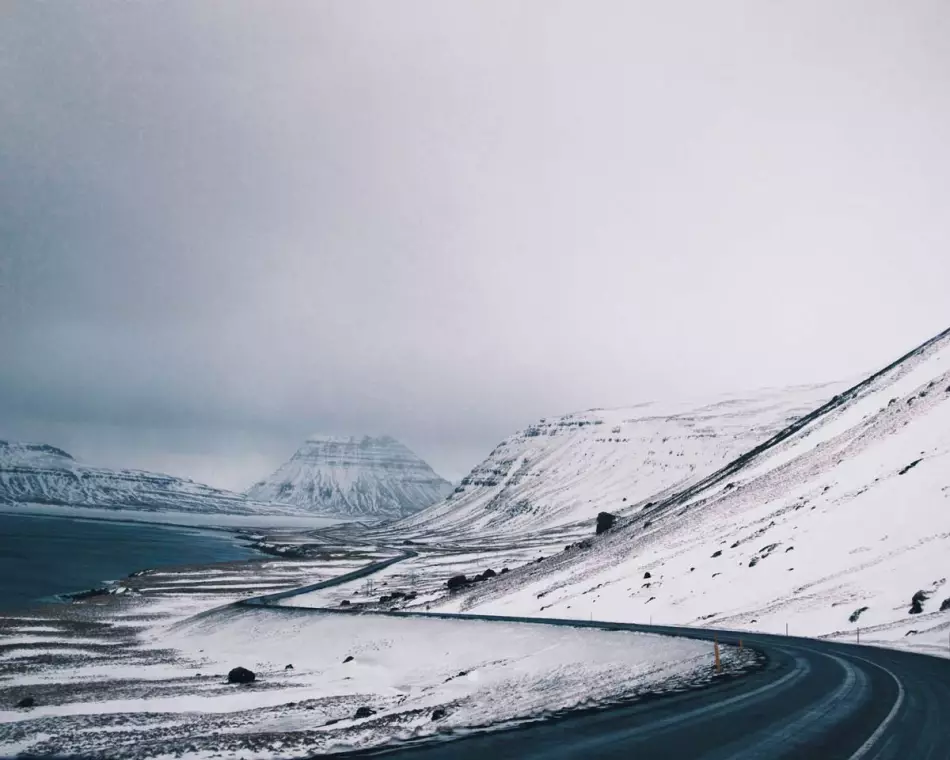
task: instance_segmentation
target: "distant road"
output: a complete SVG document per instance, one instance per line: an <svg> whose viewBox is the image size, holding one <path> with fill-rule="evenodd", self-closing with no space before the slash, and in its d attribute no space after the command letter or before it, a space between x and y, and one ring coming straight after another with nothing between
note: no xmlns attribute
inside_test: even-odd
<svg viewBox="0 0 950 760"><path fill-rule="evenodd" d="M715 635L723 645L742 643L767 655L768 664L760 671L684 693L622 706L572 713L524 726L468 735L462 738L353 753L345 756L376 756L414 760L472 760L598 758L632 760L771 760L783 757L822 760L950 760L950 659L811 639L718 630L585 621L430 613L390 612L391 616L482 620L632 631L712 640ZM316 585L326 587L367 575L400 560L404 555ZM284 614L353 614L332 610L280 606ZM273 596L244 602L267 607ZM313 587L277 594L283 600Z"/></svg>

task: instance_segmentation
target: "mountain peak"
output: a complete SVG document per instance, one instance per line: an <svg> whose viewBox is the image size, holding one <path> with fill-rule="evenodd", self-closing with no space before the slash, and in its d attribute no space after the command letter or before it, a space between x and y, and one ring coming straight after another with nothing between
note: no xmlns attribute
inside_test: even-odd
<svg viewBox="0 0 950 760"><path fill-rule="evenodd" d="M269 477L256 483L245 493L254 500L292 505L322 514L345 516L401 517L412 513L440 500L451 491L451 485L432 470L430 466L399 441L390 436L338 436L314 435L309 437L285 464Z"/></svg>

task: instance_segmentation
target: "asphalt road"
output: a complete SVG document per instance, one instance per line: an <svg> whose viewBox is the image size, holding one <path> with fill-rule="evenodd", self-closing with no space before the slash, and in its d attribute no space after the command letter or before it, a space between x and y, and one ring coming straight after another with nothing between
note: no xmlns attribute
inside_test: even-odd
<svg viewBox="0 0 950 760"><path fill-rule="evenodd" d="M688 692L602 709L576 712L508 729L479 732L458 737L348 755L390 757L405 760L563 760L569 758L643 760L705 760L797 758L817 760L950 760L950 660L887 649L801 638L728 631L586 621L431 613L389 612L391 616L489 620L645 632L709 640L715 636L724 645L742 643L766 655L765 668ZM404 555L316 585L324 587L365 576L401 559ZM243 602L263 606L312 589L308 587ZM281 606L286 614L353 614L338 611Z"/></svg>

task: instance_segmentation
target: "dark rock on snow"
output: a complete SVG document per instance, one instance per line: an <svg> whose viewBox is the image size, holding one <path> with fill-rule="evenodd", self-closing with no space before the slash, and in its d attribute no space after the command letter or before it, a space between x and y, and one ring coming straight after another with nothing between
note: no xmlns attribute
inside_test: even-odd
<svg viewBox="0 0 950 760"><path fill-rule="evenodd" d="M869 608L866 606L864 606L859 608L852 613L849 618L849 622L856 623L863 612L867 611Z"/></svg>
<svg viewBox="0 0 950 760"><path fill-rule="evenodd" d="M354 657L352 656L348 656L343 660L343 664L349 663L350 662L354 660Z"/></svg>
<svg viewBox="0 0 950 760"><path fill-rule="evenodd" d="M609 530L614 526L616 519L615 515L607 512L601 512L597 515L596 522L596 534L599 535Z"/></svg>
<svg viewBox="0 0 950 760"><path fill-rule="evenodd" d="M447 582L447 588L451 591L459 589L467 585L469 582L467 577L463 574L450 577Z"/></svg>
<svg viewBox="0 0 950 760"><path fill-rule="evenodd" d="M360 706L354 715L354 719L358 719L370 717L377 712L375 710L367 706Z"/></svg>
<svg viewBox="0 0 950 760"><path fill-rule="evenodd" d="M652 577L650 572L648 571L646 572L645 572L643 577L644 579L648 579Z"/></svg>
<svg viewBox="0 0 950 760"><path fill-rule="evenodd" d="M919 614L923 612L922 603L927 600L929 595L925 592L920 590L913 595L910 611L909 609L909 614Z"/></svg>
<svg viewBox="0 0 950 760"><path fill-rule="evenodd" d="M228 676L228 682L241 684L254 682L256 678L255 673L243 667L239 666L229 671Z"/></svg>
<svg viewBox="0 0 950 760"><path fill-rule="evenodd" d="M950 598L948 598L942 601L939 611L943 612L944 611L950 610Z"/></svg>
<svg viewBox="0 0 950 760"><path fill-rule="evenodd" d="M436 708L433 712L431 717L432 721L444 719L447 714L445 708Z"/></svg>
<svg viewBox="0 0 950 760"><path fill-rule="evenodd" d="M351 601L345 599L340 602L340 606L346 607L351 605Z"/></svg>
<svg viewBox="0 0 950 760"><path fill-rule="evenodd" d="M293 670L294 668L293 664L287 664L284 669L287 670Z"/></svg>
<svg viewBox="0 0 950 760"><path fill-rule="evenodd" d="M21 699L16 705L17 708L30 708L34 707L36 703L35 698L31 696L28 696Z"/></svg>

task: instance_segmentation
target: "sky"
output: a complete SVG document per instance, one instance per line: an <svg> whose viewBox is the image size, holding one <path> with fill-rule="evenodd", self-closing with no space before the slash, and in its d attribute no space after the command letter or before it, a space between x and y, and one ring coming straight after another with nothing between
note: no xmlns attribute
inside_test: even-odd
<svg viewBox="0 0 950 760"><path fill-rule="evenodd" d="M280 465L308 434L394 434L450 479L460 478L503 438L539 418L583 409L852 377L882 365L950 324L950 5L942 0L803 0L796 2L542 0L257 2L41 3L9 1L0 24L0 437L59 445L92 465L154 469L241 490Z"/></svg>

